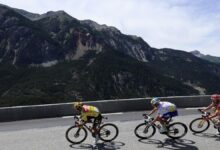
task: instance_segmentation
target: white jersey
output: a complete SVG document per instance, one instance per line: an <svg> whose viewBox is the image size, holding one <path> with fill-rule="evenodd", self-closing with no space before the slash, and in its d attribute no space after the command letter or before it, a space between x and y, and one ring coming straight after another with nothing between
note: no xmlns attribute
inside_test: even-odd
<svg viewBox="0 0 220 150"><path fill-rule="evenodd" d="M168 112L172 112L176 111L176 107L173 103L167 102L159 102L158 110L158 114L161 115L168 113Z"/></svg>

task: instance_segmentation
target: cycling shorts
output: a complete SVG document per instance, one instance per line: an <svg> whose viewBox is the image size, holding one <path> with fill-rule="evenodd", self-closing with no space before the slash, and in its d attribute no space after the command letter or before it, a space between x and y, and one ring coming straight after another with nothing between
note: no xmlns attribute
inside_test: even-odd
<svg viewBox="0 0 220 150"><path fill-rule="evenodd" d="M166 119L171 118L177 116L178 116L178 112L176 111L172 111L174 112L169 112L162 115L162 118Z"/></svg>

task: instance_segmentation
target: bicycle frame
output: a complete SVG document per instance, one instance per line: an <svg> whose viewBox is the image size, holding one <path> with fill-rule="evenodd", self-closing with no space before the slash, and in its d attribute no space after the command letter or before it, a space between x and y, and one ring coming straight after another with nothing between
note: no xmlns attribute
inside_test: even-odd
<svg viewBox="0 0 220 150"><path fill-rule="evenodd" d="M139 138L143 139L147 139L151 137L155 134L156 130L161 128L160 124L152 123L153 120L155 120L146 114L143 114L143 115L145 118L145 122L138 125L136 127L134 131L135 135ZM167 129L168 131L164 133L159 132L162 134L166 134L169 137L173 139L178 139L182 137L186 134L188 130L186 125L184 123L178 122L170 123L172 120L172 118L168 118L169 119L165 120L166 122ZM149 131L150 128L150 133Z"/></svg>
<svg viewBox="0 0 220 150"><path fill-rule="evenodd" d="M143 115L145 118L145 123L148 124L149 124L157 128L158 129L162 128L161 127L161 125L159 124L153 123L152 125L151 122L155 119L147 115L143 114ZM170 118L166 120L167 124L166 125L168 126L172 119L173 118Z"/></svg>
<svg viewBox="0 0 220 150"><path fill-rule="evenodd" d="M88 122L84 124L83 123L83 127L84 127L92 134L93 134L92 127L90 127L86 124L89 123L90 123L92 122ZM76 116L74 116L75 121L75 125L80 124L78 123L80 119L80 118ZM105 123L101 122L96 128L98 128L96 130L98 131L101 125ZM102 117L103 119L107 119L107 117ZM80 127L79 126L79 128L80 128Z"/></svg>
<svg viewBox="0 0 220 150"><path fill-rule="evenodd" d="M209 117L211 113L209 112L202 112L201 109L198 109L199 112L202 113L201 117L193 119L190 123L189 127L192 132L197 133L201 133L207 130L210 126L210 121L214 126L214 128L218 129L219 133L220 131L220 127L216 126L215 119L216 118L208 118L208 115Z"/></svg>
<svg viewBox="0 0 220 150"><path fill-rule="evenodd" d="M202 118L204 118L204 122L202 123L204 123L206 119L211 113L209 112L202 112L201 110L197 110L201 113L205 115L202 115ZM214 118L210 119L209 117L208 120L214 124L216 124L214 122Z"/></svg>
<svg viewBox="0 0 220 150"><path fill-rule="evenodd" d="M88 135L88 130L92 135L93 137L97 137L97 134L100 139L101 140L105 142L109 142L115 139L118 135L118 130L117 126L111 123L106 123L106 124L101 121L97 123L100 123L96 127L95 131L88 125L86 123L93 123L91 122L87 122L84 124L81 125L80 118L76 116L74 116L75 124L67 129L66 133L65 134L66 139L71 143L76 144L78 144L82 142L86 139ZM101 118L107 119L107 117L103 117ZM69 133L73 130L74 128L73 133ZM77 140L77 139L79 136L81 137ZM110 127L110 130L107 128ZM110 131L113 130L114 132ZM73 139L75 138L76 140Z"/></svg>

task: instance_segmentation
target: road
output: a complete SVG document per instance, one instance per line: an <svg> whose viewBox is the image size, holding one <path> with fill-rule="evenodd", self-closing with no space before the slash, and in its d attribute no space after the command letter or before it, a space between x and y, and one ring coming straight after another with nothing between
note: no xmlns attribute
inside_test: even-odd
<svg viewBox="0 0 220 150"><path fill-rule="evenodd" d="M160 135L158 131L151 139L145 140L141 140L134 136L134 129L138 124L143 122L142 114L145 112L127 112L125 113L105 114L109 118L106 122L112 122L118 126L120 132L118 138L114 142L108 143L102 143L101 141L95 146L93 143L94 139L89 135L84 143L79 145L72 145L66 141L65 136L65 132L69 126L71 126L73 119L71 116L67 116L60 118L41 119L33 120L10 122L4 123L0 123L0 150L71 150L75 149L84 150L142 150L149 149L153 150L156 149L165 150L169 149L174 150L214 150L219 149L220 143L220 136L216 135L216 130L211 126L205 133L201 134L194 135L190 130L187 135L181 139L175 141L170 139L164 135ZM191 120L200 116L200 114L194 109L179 109L179 116L175 118L175 121L179 121L184 122L188 126Z"/></svg>

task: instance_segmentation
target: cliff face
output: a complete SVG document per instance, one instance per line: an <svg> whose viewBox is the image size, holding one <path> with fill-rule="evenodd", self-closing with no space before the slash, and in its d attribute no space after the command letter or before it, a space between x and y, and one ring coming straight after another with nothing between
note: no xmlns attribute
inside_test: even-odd
<svg viewBox="0 0 220 150"><path fill-rule="evenodd" d="M12 10L6 7L2 6L0 9L0 23L1 21L0 28L0 59L2 63L9 63L14 65L19 64L25 65L26 64L31 64L40 63L57 59L60 59L62 56L62 47L60 47L58 43L53 40L47 33L36 24L29 20Z"/></svg>
<svg viewBox="0 0 220 150"><path fill-rule="evenodd" d="M63 11L52 12L48 12L44 14L34 14L23 10L15 9L6 6L0 5L0 104L5 105L21 105L70 101L79 95L88 100L126 98L152 96L188 95L199 94L209 94L215 92L219 92L220 86L220 75L220 66L216 64L206 61L186 52L170 49L158 49L150 47L141 37L122 34L117 28L104 25L100 25L93 21L89 20L80 21L72 17Z"/></svg>

